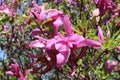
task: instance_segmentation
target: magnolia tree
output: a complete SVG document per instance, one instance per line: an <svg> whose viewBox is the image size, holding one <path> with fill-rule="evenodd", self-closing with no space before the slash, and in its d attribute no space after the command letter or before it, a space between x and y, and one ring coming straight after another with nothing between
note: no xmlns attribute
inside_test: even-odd
<svg viewBox="0 0 120 80"><path fill-rule="evenodd" d="M92 80L115 79L120 79L120 21L120 1L118 0L60 0L4 0L0 0L0 47L6 56L7 57L3 56L0 60L0 79L3 80Z"/></svg>

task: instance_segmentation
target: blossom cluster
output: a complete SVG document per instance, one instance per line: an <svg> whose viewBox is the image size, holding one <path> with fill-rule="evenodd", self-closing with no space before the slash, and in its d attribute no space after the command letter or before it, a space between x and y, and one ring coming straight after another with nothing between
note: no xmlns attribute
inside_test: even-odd
<svg viewBox="0 0 120 80"><path fill-rule="evenodd" d="M48 4L46 3L39 5L33 0L31 4L33 5L29 4L30 10L31 11L27 12L27 17L24 22L19 24L18 28L21 32L17 35L22 34L19 36L23 38L19 40L19 38L15 36L17 28L18 27L13 27L8 30L7 27L6 22L2 23L2 29L6 36L7 33L12 33L7 35L8 42L9 46L11 42L14 41L18 42L18 46L23 47L23 50L27 50L31 51L27 56L29 57L28 58L34 60L29 62L31 63L25 63L24 67L22 66L16 61L12 64L11 65L6 72L6 75L16 76L19 80L28 80L29 78L28 79L29 74L35 74L39 73L40 74L44 74L48 72L54 68L60 70L66 66L67 64L70 69L69 75L72 77L76 74L77 66L80 59L84 60L86 56L85 57L86 53L90 53L91 55L95 54L96 56L95 52L96 50L96 53L102 52L97 57L95 56L93 60L91 59L92 60L94 65L92 65L96 68L97 61L99 62L100 57L104 55L104 53L106 53L105 55L114 53L114 55L120 51L120 47L119 44L115 44L116 45L110 49L108 49L111 45L108 44L114 44L112 41L115 42L114 40L116 36L120 32L116 30L116 32L115 36L111 37L110 30L108 26L109 22L114 22L114 19L120 15L120 10L117 6L115 2L111 0L93 0L97 8L96 9L92 11L92 15L89 15L89 17L92 16L88 21L95 18L95 27L97 39L88 37L79 33L78 32L72 24L72 17L64 12L64 11L58 9L50 8L48 10ZM0 13L4 13L12 19L16 18L16 20L18 16L17 12L19 5L17 0L12 0L13 7L10 7L10 4L5 3L5 2L1 4L0 9ZM109 60L107 55L104 65L109 75L112 71L119 72L119 68L115 70L115 68L119 63L119 58L118 61L110 59ZM75 0L70 0L66 1L66 3L70 7L76 5L77 5L77 8L80 8L79 4L79 0L73 1ZM88 3L86 2L87 4L83 7L81 3L81 12L76 12L79 13L82 15L82 11L87 13L88 7ZM32 24L32 20L33 18L36 23L35 22L35 27L34 27L27 28L23 26L27 24ZM22 44L22 40L20 43L20 40L24 39L29 35L30 37L30 41L27 41ZM57 0L54 2L58 5L65 3L61 0ZM106 34L102 29L102 25L107 25L107 27ZM86 18L85 16L80 16L81 21L83 17ZM119 19L116 23L116 25L119 25ZM82 79L84 77L85 79L85 76L81 75ZM105 14L109 13L111 15L110 16ZM83 33L87 33L87 29L85 32L80 32ZM28 5L24 4L24 5L28 7ZM28 29L28 35L26 34ZM9 39L12 39L10 43ZM87 23L87 18L86 20L86 25ZM7 22L13 22L11 21L13 20L9 21ZM79 52L80 54L76 53ZM23 64L22 61L21 64ZM74 14L74 9L73 12ZM116 56L115 57L117 60Z"/></svg>

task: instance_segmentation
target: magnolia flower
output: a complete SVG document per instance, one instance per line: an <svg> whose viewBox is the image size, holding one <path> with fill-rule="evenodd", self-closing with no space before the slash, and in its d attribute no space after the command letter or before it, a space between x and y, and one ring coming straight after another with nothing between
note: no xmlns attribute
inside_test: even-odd
<svg viewBox="0 0 120 80"><path fill-rule="evenodd" d="M61 19L63 14L63 12L56 9L50 9L46 10L45 7L46 4L41 5L43 6L38 6L38 5L34 3L34 6L31 11L35 16L38 20L39 22L43 22L50 19L49 24L49 25L52 25L54 27L55 31L54 30L54 35L57 35L59 28L59 27L63 25L63 23ZM52 24L50 24L50 23L51 23Z"/></svg>
<svg viewBox="0 0 120 80"><path fill-rule="evenodd" d="M101 15L105 14L107 11L108 10L112 13L113 13L114 15L113 10L116 9L116 4L111 0L94 0L95 3L99 9Z"/></svg>
<svg viewBox="0 0 120 80"><path fill-rule="evenodd" d="M62 66L68 61L70 54L72 48L79 48L84 46L88 46L93 47L97 49L99 49L101 46L102 45L98 42L90 39L86 39L83 37L79 35L74 33L75 34L72 34L66 37L61 35L58 35L51 39L45 40L47 39L42 39L42 38L38 40L36 40L32 42L31 41L30 47L38 47L43 48L43 47L49 50L55 50L59 51L55 53L57 54L56 57L56 61L57 59L56 64L57 68L58 67ZM46 41L41 41L44 40Z"/></svg>
<svg viewBox="0 0 120 80"><path fill-rule="evenodd" d="M100 43L104 44L102 43L104 43L104 39L103 32L100 26L98 26L98 36Z"/></svg>
<svg viewBox="0 0 120 80"><path fill-rule="evenodd" d="M35 16L38 20L39 22L43 22L42 21L44 17L43 15L45 11L45 6L46 4L41 5L43 6L39 6L36 4L37 3L33 1L33 5L35 6L31 9L31 11Z"/></svg>
<svg viewBox="0 0 120 80"><path fill-rule="evenodd" d="M50 9L46 10L45 8L46 4L40 5L42 6L38 6L38 5L34 3L34 6L31 10L31 11L35 16L38 20L40 22L44 21L42 20L47 20L49 18L56 19L61 15L64 13L61 11L56 10L58 9Z"/></svg>
<svg viewBox="0 0 120 80"><path fill-rule="evenodd" d="M118 63L117 61L109 60L107 60L105 64L106 68L109 73L111 73L114 68Z"/></svg>
<svg viewBox="0 0 120 80"><path fill-rule="evenodd" d="M64 66L65 64L68 60L71 53L71 49L75 49L85 46L92 47L96 49L99 49L101 46L101 44L97 41L90 39L86 39L82 36L78 35L79 34L74 33L74 28L73 30L72 25L70 21L68 16L66 14L63 19L63 23L66 34L65 36L64 36L59 33L58 35L54 36L55 37L50 39L46 39L39 37L41 38L37 38L40 40L36 40L32 42L31 41L30 47L32 48L36 47L45 48L50 51L46 53L49 54L50 59L51 59L55 66L60 67ZM51 52L52 54L54 49L55 50L54 53L54 55L56 55L56 57L57 58L52 58L55 57L55 56L50 56L52 55ZM55 60L52 59L55 59L56 59L56 63L55 61L54 63Z"/></svg>
<svg viewBox="0 0 120 80"><path fill-rule="evenodd" d="M35 47L43 48L45 50L46 54L46 58L52 65L53 66L58 67L62 67L68 62L69 62L70 55L73 53L71 53L73 49L77 49L85 46L92 47L96 49L99 49L101 47L101 43L100 43L97 41L91 39L87 39L82 36L81 36L76 33L75 32L70 21L69 17L66 15L63 16L58 18L56 18L55 22L53 22L55 26L60 26L62 23L64 27L64 29L66 33L67 34L63 35L58 32L57 33L54 37L50 39L47 39L37 36L38 37L34 36L38 39L36 40L31 42L29 46L31 48L37 48ZM71 71L70 75L73 76L75 73L76 67L75 62L76 64L76 59L71 61L70 60L71 67ZM50 70L51 69L50 65L48 66L47 67L45 71L43 71L43 73ZM48 18L50 17L54 19L55 19L54 15L52 14L53 15L49 15ZM36 33L37 32L33 31L32 34ZM37 67L36 70L39 70ZM59 27L56 28L59 29ZM56 12L55 14L57 14ZM60 20L58 19L60 18Z"/></svg>
<svg viewBox="0 0 120 80"><path fill-rule="evenodd" d="M7 14L12 17L16 14L17 10L16 11L17 7L14 9L15 8L10 8L10 5L3 2L1 6L0 4L0 13L3 12Z"/></svg>
<svg viewBox="0 0 120 80"><path fill-rule="evenodd" d="M27 76L28 72L28 70L25 71L24 75L22 75L22 71L21 73L20 68L18 64L16 63L11 65L11 69L15 71L14 72L10 71L8 71L7 70L6 75L16 76L16 77L20 79L18 80L28 80Z"/></svg>

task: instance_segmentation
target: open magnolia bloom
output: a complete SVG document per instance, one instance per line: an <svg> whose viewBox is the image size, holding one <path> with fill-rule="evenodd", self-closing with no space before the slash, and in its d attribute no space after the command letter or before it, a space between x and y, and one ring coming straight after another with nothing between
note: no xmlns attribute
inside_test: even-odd
<svg viewBox="0 0 120 80"><path fill-rule="evenodd" d="M66 14L63 18L63 23L66 34L65 36L59 33L59 34L50 39L46 39L41 37L37 38L39 39L32 42L31 43L29 46L32 48L38 47L43 48L45 48L47 51L47 53L54 66L59 67L61 67L65 65L65 64L68 60L70 56L72 48L73 49L77 49L84 46L92 47L96 49L99 49L101 47L101 43L100 43L97 41L91 39L87 39L82 36L78 35L79 34L74 33L74 28L73 30L72 25L70 21L68 16ZM55 56L50 56L53 55L53 51L54 49ZM56 58L53 58L54 57ZM54 59L56 60L53 60Z"/></svg>

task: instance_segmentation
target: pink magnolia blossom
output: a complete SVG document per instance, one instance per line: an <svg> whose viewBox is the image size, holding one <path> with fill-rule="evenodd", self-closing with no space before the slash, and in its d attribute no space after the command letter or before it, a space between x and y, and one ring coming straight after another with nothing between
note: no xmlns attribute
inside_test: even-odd
<svg viewBox="0 0 120 80"><path fill-rule="evenodd" d="M60 24L60 26L63 21L63 25L66 33L67 34L63 35L58 32L57 35L56 35L52 38L51 39L47 39L37 36L37 39L39 40L32 41L29 46L32 48L41 47L39 48L44 48L46 53L46 57L47 59L53 66L58 67L63 67L68 61L69 63L69 60L72 50L80 48L85 46L92 47L96 49L99 49L101 47L101 43L100 43L97 41L91 39L87 39L82 36L81 36L76 33L75 32L70 21L69 17L67 15L63 15L65 16L62 16ZM73 76L75 74L76 66L74 63L76 63L76 59L71 61L70 60L71 67L71 71L70 75ZM48 70L47 71L51 69L50 67L47 67ZM36 68L37 70L39 69L37 68ZM33 33L34 35L34 32Z"/></svg>
<svg viewBox="0 0 120 80"><path fill-rule="evenodd" d="M111 0L94 0L95 3L99 9L101 15L105 14L108 10L113 14L114 14L113 10L116 9L116 4Z"/></svg>
<svg viewBox="0 0 120 80"><path fill-rule="evenodd" d="M104 39L103 32L100 26L98 26L98 36L100 43L104 44L102 43L104 43Z"/></svg>
<svg viewBox="0 0 120 80"><path fill-rule="evenodd" d="M58 9L50 9L46 10L45 8L46 4L44 4L40 6L39 6L35 3L34 2L34 6L31 10L32 12L38 20L38 21L42 22L43 20L47 20L49 18L56 19L60 16L63 15L63 12L61 11L56 10Z"/></svg>
<svg viewBox="0 0 120 80"><path fill-rule="evenodd" d="M45 42L42 42L38 40L33 41L30 45L30 47L39 47L43 48L44 47L48 49L49 50L54 50L54 49L60 52L55 54L57 54L56 57L57 62L56 60L56 66L57 66L59 67L64 65L68 60L70 55L71 49L72 48L79 48L84 46L88 46L93 47L97 49L99 49L101 46L102 45L98 42L90 39L86 39L83 37L77 34L72 34L70 35L66 37L65 37L61 35L55 36L54 38L46 40Z"/></svg>
<svg viewBox="0 0 120 80"><path fill-rule="evenodd" d="M31 9L31 11L35 16L38 20L39 22L43 22L42 21L44 17L43 15L45 11L45 6L46 4L41 5L43 6L39 6L36 4L37 3L33 1L33 5L35 6Z"/></svg>
<svg viewBox="0 0 120 80"><path fill-rule="evenodd" d="M36 41L31 42L30 47L39 47L43 48L43 47L49 50L56 50L56 54L55 52L56 58L55 58L56 60L55 65L58 67L64 66L64 65L68 60L71 53L71 49L75 49L85 46L94 47L92 48L99 49L101 46L101 44L97 41L89 39L85 39L84 37L79 35L75 33L74 32L74 28L73 30L72 25L70 21L68 16L66 14L63 19L63 23L66 34L65 36L64 36L59 33L58 35L54 36L54 38L49 39L45 39L40 37L39 40L34 40ZM51 59L54 57L52 55L51 57L51 52L53 51L49 51L49 53L48 53ZM54 59L53 61L55 61Z"/></svg>
<svg viewBox="0 0 120 80"><path fill-rule="evenodd" d="M22 73L18 64L16 63L11 65L11 69L15 71L14 72L10 71L8 71L7 70L6 75L17 76L15 77L19 78L19 80L28 80L27 76L28 72L28 70L25 71L24 75L22 75Z"/></svg>
<svg viewBox="0 0 120 80"><path fill-rule="evenodd" d="M2 5L0 5L0 12L3 12L7 14L12 17L16 14L16 10L10 7L9 4L5 3L2 3Z"/></svg>
<svg viewBox="0 0 120 80"><path fill-rule="evenodd" d="M50 9L46 10L45 7L46 4L44 4L40 6L38 6L34 1L34 6L31 11L35 16L39 22L44 22L46 20L51 19L50 23L53 23L51 24L55 29L54 35L55 34L56 35L58 33L59 27L63 25L63 23L61 19L63 14L63 12L56 9Z"/></svg>
<svg viewBox="0 0 120 80"><path fill-rule="evenodd" d="M109 60L107 60L105 64L106 68L109 73L111 73L114 68L118 63L117 61Z"/></svg>

